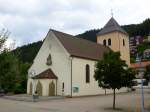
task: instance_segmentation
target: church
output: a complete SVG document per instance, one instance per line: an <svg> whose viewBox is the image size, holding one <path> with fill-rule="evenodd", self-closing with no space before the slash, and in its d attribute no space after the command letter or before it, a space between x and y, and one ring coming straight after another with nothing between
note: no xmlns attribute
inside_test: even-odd
<svg viewBox="0 0 150 112"><path fill-rule="evenodd" d="M130 65L129 42L129 37L126 31L124 31L112 16L107 23L99 33L97 33L97 43L92 42L84 39L78 38L72 35L58 31L50 29L45 38L41 47L34 60L32 65L28 71L27 94L31 95L36 93L41 96L63 96L70 97L83 96L96 95L105 94L105 90L101 88L99 87L97 82L94 78L94 73L95 65L97 61L103 59L103 54L111 49L114 51L120 51L121 55L121 59L126 61L127 64ZM127 91L127 88L123 88L116 92L123 92ZM114 92L111 90L106 90L108 94Z"/></svg>

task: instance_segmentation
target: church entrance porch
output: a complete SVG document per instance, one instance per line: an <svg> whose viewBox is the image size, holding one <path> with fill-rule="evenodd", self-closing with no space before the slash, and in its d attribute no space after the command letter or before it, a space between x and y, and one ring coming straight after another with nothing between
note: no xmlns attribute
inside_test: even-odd
<svg viewBox="0 0 150 112"><path fill-rule="evenodd" d="M57 94L57 78L54 74L51 69L48 69L46 70L38 75L37 75L33 78L29 78L28 81L28 92L26 92L30 95L32 95L36 93L37 94L40 96L56 96Z"/></svg>

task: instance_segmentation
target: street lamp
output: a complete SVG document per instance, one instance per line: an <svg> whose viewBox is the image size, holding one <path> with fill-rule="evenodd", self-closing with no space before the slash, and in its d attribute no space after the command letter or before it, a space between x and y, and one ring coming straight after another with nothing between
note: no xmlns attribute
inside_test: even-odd
<svg viewBox="0 0 150 112"><path fill-rule="evenodd" d="M33 81L33 90L32 94L33 102L37 101L35 100L38 99L37 93L36 95L35 93L36 87L34 78L36 74L35 70L31 70L29 74L31 78Z"/></svg>
<svg viewBox="0 0 150 112"><path fill-rule="evenodd" d="M141 80L141 112L144 112L144 96L143 83L143 74L139 74L142 76L140 76ZM136 62L137 63L141 65L139 66L142 67L141 64L141 57L137 56L139 55L137 53ZM140 69L139 71L142 72L141 68Z"/></svg>
<svg viewBox="0 0 150 112"><path fill-rule="evenodd" d="M35 93L35 82L34 77L36 74L35 70L31 70L29 74L30 77L33 81L33 90L32 95L36 94Z"/></svg>

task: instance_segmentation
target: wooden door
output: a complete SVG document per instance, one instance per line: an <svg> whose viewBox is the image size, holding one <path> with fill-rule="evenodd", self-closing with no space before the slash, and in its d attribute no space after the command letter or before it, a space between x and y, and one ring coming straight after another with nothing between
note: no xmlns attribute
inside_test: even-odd
<svg viewBox="0 0 150 112"><path fill-rule="evenodd" d="M39 80L37 86L36 90L38 95L41 96L42 96L42 85Z"/></svg>
<svg viewBox="0 0 150 112"><path fill-rule="evenodd" d="M29 86L29 95L32 95L32 86L33 88L32 81Z"/></svg>
<svg viewBox="0 0 150 112"><path fill-rule="evenodd" d="M49 96L55 96L55 85L53 81L49 84Z"/></svg>

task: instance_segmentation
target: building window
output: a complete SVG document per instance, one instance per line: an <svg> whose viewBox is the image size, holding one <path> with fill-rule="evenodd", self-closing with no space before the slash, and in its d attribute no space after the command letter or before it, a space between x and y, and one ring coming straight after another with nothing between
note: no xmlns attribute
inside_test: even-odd
<svg viewBox="0 0 150 112"><path fill-rule="evenodd" d="M90 81L90 68L88 64L86 66L86 83L89 83Z"/></svg>
<svg viewBox="0 0 150 112"><path fill-rule="evenodd" d="M103 40L103 45L106 46L106 40Z"/></svg>
<svg viewBox="0 0 150 112"><path fill-rule="evenodd" d="M111 39L108 39L108 44L110 47L111 43Z"/></svg>
<svg viewBox="0 0 150 112"><path fill-rule="evenodd" d="M52 65L52 61L51 54L49 54L47 58L46 64L49 66Z"/></svg>
<svg viewBox="0 0 150 112"><path fill-rule="evenodd" d="M123 38L123 46L125 46L125 40Z"/></svg>
<svg viewBox="0 0 150 112"><path fill-rule="evenodd" d="M64 92L64 81L62 84L62 92Z"/></svg>

